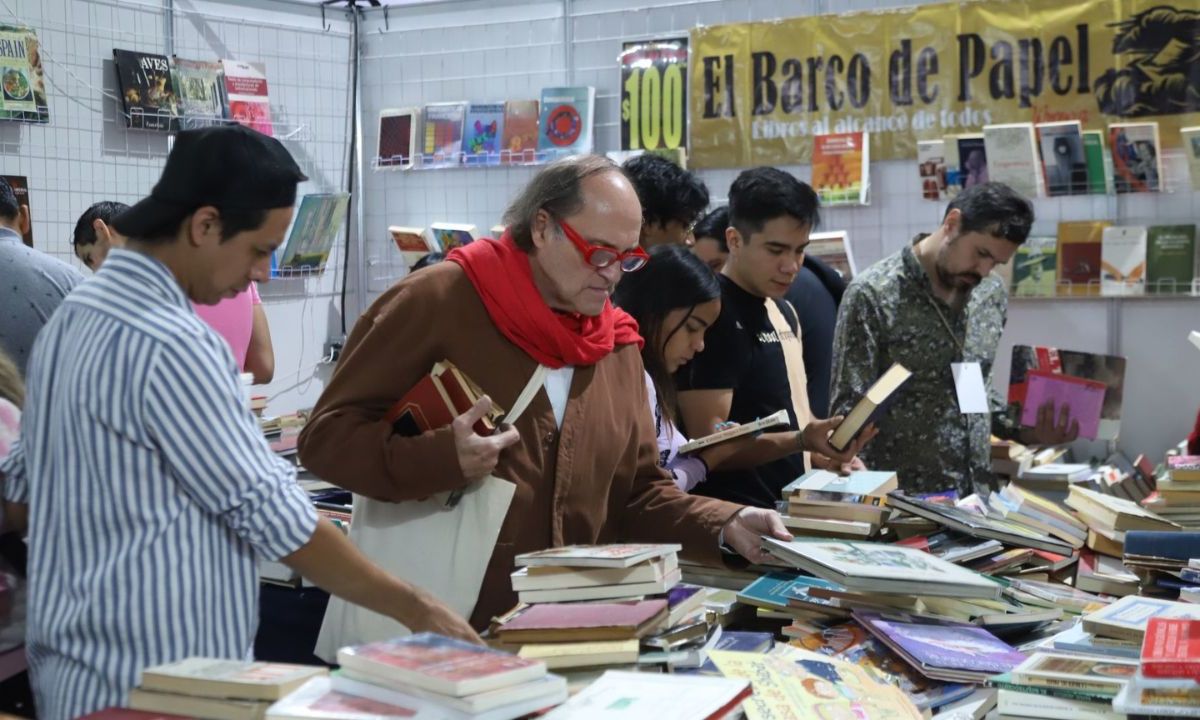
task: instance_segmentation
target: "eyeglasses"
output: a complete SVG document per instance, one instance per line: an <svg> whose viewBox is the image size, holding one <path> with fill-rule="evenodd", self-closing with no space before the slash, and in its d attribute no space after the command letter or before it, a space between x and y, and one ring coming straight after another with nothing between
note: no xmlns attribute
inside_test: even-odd
<svg viewBox="0 0 1200 720"><path fill-rule="evenodd" d="M588 242L564 220L558 219L557 222L565 235L575 246L583 256L586 263L597 269L602 269L618 262L623 272L634 272L643 268L649 260L649 255L639 246L623 252L619 252L610 247L593 244Z"/></svg>

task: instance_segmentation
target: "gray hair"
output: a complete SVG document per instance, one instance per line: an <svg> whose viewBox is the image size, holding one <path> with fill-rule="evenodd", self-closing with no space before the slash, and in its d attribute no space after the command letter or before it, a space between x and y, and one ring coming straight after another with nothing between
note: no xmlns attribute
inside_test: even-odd
<svg viewBox="0 0 1200 720"><path fill-rule="evenodd" d="M584 205L582 185L587 178L609 172L624 172L614 162L602 156L588 154L573 156L552 162L539 172L522 190L509 206L503 219L515 244L527 253L533 250L532 230L538 210L544 210L557 218L564 218L578 212Z"/></svg>

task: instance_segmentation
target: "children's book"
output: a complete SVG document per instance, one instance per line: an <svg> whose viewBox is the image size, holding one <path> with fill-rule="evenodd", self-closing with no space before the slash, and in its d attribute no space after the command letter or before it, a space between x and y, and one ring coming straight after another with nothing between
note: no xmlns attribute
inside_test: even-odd
<svg viewBox="0 0 1200 720"><path fill-rule="evenodd" d="M500 163L500 152L502 145L505 114L505 103L487 103L483 104L471 103L468 109L463 137L462 149L464 156L464 163L468 165L494 165Z"/></svg>

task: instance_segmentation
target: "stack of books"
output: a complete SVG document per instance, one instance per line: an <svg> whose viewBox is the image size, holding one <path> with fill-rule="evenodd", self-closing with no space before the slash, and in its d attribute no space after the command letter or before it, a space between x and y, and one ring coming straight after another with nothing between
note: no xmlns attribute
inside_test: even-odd
<svg viewBox="0 0 1200 720"><path fill-rule="evenodd" d="M611 545L569 546L520 555L514 560L518 568L511 576L512 585L522 603L528 604L552 602L639 599L645 596L665 594L680 582L681 576L677 556L681 545L654 545L620 544Z"/></svg>
<svg viewBox="0 0 1200 720"><path fill-rule="evenodd" d="M1066 500L1066 505L1077 512L1080 519L1088 526L1089 532L1086 546L1099 553L1115 557L1122 557L1124 548L1125 533L1130 530L1153 530L1176 531L1181 529L1178 525L1144 508L1133 502L1080 487L1072 487Z"/></svg>
<svg viewBox="0 0 1200 720"><path fill-rule="evenodd" d="M1194 568L1189 570L1188 566L1195 559L1200 558L1200 532L1138 531L1128 531L1125 538L1123 562L1128 569L1136 574L1142 594L1172 598L1183 595L1183 589L1191 587L1199 577Z"/></svg>
<svg viewBox="0 0 1200 720"><path fill-rule="evenodd" d="M727 677L689 676L607 671L600 678L563 705L545 716L546 720L592 719L649 718L656 720L720 720L741 716L740 708L752 694L751 683L745 679Z"/></svg>
<svg viewBox="0 0 1200 720"><path fill-rule="evenodd" d="M885 505L887 493L898 488L898 478L894 472L857 471L845 476L823 470L812 470L786 486L782 492L787 508L782 521L793 533L809 536L840 537L864 539L876 535L889 516L889 510Z"/></svg>
<svg viewBox="0 0 1200 720"><path fill-rule="evenodd" d="M1001 717L1045 718L1055 720L1097 720L1124 717L1113 711L1112 704L1114 698L1137 668L1137 660L1046 651L1038 651L1008 673L991 678L988 683L999 689L997 710Z"/></svg>
<svg viewBox="0 0 1200 720"><path fill-rule="evenodd" d="M1200 530L1200 457L1194 456L1172 455L1166 459L1166 477L1158 481L1156 491L1142 502L1143 507L1188 529Z"/></svg>
<svg viewBox="0 0 1200 720"><path fill-rule="evenodd" d="M328 675L328 671L322 667L260 662L252 662L196 657L143 670L140 684L129 693L128 705L131 709L150 712L171 713L194 717L255 720L263 718L272 702L278 700L315 677Z"/></svg>
<svg viewBox="0 0 1200 720"><path fill-rule="evenodd" d="M341 648L338 653L340 668L331 679L306 685L271 708L268 718L312 717L347 717L343 715L317 715L304 713L325 710L336 704L386 717L434 717L458 720L512 720L558 705L568 697L565 679L547 672L546 664L431 633L423 633L403 638Z"/></svg>
<svg viewBox="0 0 1200 720"><path fill-rule="evenodd" d="M1148 622L1137 671L1114 701L1114 709L1128 714L1185 717L1200 717L1200 620L1155 618Z"/></svg>

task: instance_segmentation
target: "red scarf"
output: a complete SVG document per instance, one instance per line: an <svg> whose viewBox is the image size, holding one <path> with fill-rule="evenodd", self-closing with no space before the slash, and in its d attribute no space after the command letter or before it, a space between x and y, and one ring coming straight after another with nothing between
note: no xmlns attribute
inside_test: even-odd
<svg viewBox="0 0 1200 720"><path fill-rule="evenodd" d="M615 345L643 344L636 321L627 313L607 302L598 316L554 312L547 304L535 286L528 254L516 246L507 231L499 241L483 240L474 242L451 251L446 259L461 266L476 289L492 320L503 335L541 364L556 369L565 366L586 366L595 364L613 351Z"/></svg>

